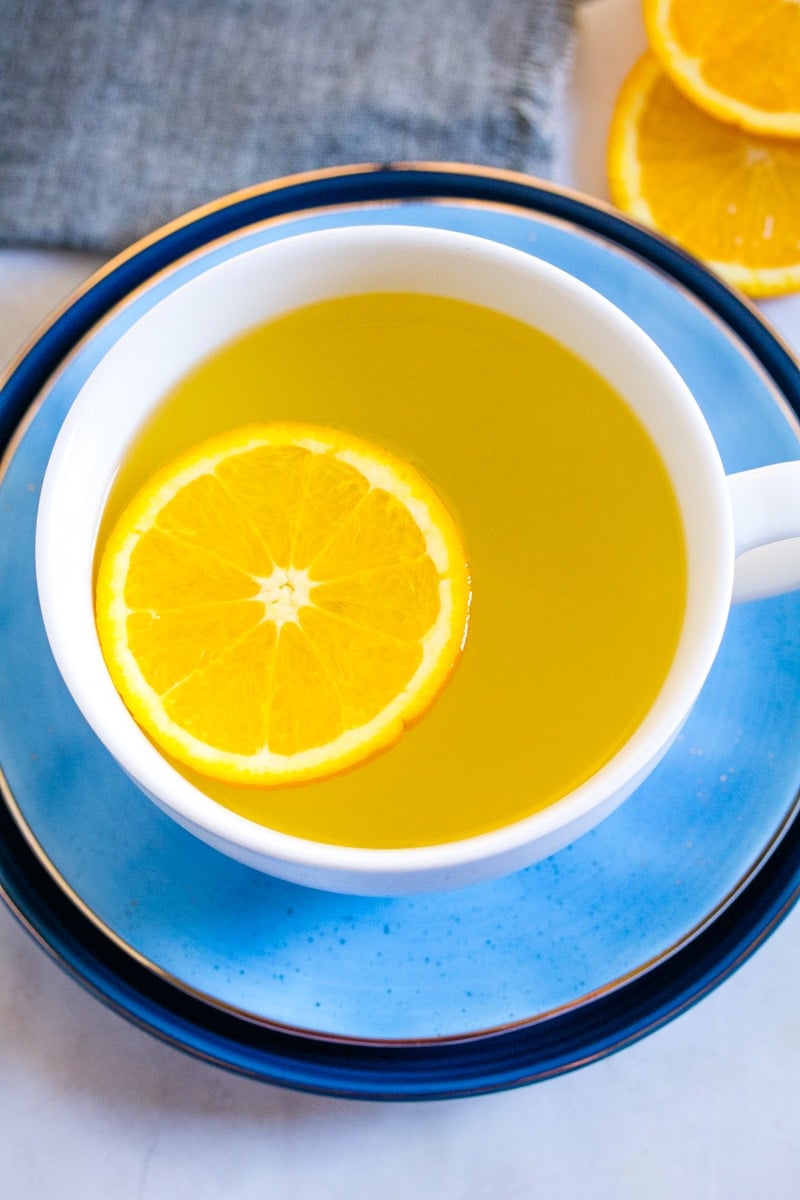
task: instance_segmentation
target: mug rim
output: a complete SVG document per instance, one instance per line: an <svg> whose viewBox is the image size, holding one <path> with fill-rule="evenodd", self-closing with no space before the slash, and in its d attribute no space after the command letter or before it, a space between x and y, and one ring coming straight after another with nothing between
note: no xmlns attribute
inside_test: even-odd
<svg viewBox="0 0 800 1200"><path fill-rule="evenodd" d="M178 822L233 857L299 882L383 894L420 889L465 873L469 881L526 865L574 840L625 799L668 748L694 703L717 651L727 618L733 579L733 531L722 465L709 429L686 385L664 354L631 318L585 283L532 254L469 234L427 227L368 225L298 233L242 252L199 273L158 302L111 345L75 397L49 457L40 497L36 531L36 579L47 636L62 676L88 723L138 786ZM694 497L691 523L686 510L689 482L676 483L673 463L668 464L688 537L696 536L701 521L715 533L705 535L705 550L714 549L707 565L696 561L703 550L690 547L689 596L679 644L666 680L648 714L620 750L589 779L541 811L489 831L453 841L413 847L377 849L316 842L261 825L216 803L171 767L136 724L110 681L97 640L91 582L95 541L115 464L110 464L92 480L94 503L88 507L94 527L83 535L92 548L79 556L79 582L71 579L73 602L80 608L85 636L74 637L71 610L63 602L64 576L58 565L64 495L74 495L74 479L86 484L85 460L86 419L98 412L93 397L104 373L111 373L133 344L173 310L177 312L222 275L257 269L263 259L323 250L327 242L341 253L384 251L451 255L533 278L572 300L571 311L596 320L596 328L636 355L635 369L649 368L692 435L694 456L703 460L701 496ZM116 438L122 458L130 442L130 435ZM93 673L86 671L87 650L93 662ZM495 308L491 296L478 301ZM102 676L108 684L92 690Z"/></svg>

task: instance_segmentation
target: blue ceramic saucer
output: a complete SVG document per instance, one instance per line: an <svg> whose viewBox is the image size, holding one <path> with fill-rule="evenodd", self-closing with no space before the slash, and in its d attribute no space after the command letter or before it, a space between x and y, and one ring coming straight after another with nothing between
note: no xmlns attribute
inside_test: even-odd
<svg viewBox="0 0 800 1200"><path fill-rule="evenodd" d="M800 784L800 597L782 597L734 608L717 663L682 737L647 784L600 827L545 863L500 881L443 895L390 900L358 899L302 889L253 872L198 843L147 802L110 759L79 716L51 660L38 611L33 570L33 537L38 490L53 441L73 397L99 357L139 315L194 273L257 244L305 230L347 224L398 222L442 226L499 240L547 259L590 283L643 325L680 370L705 412L729 472L799 455L800 371L753 311L682 253L595 204L527 180L470 168L415 167L327 173L240 193L177 223L110 264L42 335L1 392L0 414L6 437L15 432L0 483L0 712L0 762L4 778L0 883L8 904L56 957L97 995L153 1032L200 1056L273 1082L359 1097L450 1096L519 1084L572 1067L619 1048L670 1018L726 976L793 903L800 878L796 801Z"/></svg>

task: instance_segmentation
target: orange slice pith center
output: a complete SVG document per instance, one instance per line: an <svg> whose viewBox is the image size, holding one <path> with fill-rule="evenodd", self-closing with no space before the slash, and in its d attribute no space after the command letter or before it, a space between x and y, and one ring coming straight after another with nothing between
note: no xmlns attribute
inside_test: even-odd
<svg viewBox="0 0 800 1200"><path fill-rule="evenodd" d="M180 763L218 779L267 786L323 777L351 766L393 743L430 705L453 671L464 641L469 603L469 578L461 540L450 514L428 484L403 461L348 435L313 427L284 424L248 428L210 439L158 473L129 505L111 534L100 561L97 586L97 628L111 676L133 716L154 741Z"/></svg>

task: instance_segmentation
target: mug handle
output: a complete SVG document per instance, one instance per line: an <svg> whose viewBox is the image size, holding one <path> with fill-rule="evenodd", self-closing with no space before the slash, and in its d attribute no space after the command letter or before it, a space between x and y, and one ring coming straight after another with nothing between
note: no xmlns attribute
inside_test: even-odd
<svg viewBox="0 0 800 1200"><path fill-rule="evenodd" d="M726 477L733 510L735 567L732 600L737 603L747 600L763 598L800 588L800 465L800 461L790 461L747 470Z"/></svg>

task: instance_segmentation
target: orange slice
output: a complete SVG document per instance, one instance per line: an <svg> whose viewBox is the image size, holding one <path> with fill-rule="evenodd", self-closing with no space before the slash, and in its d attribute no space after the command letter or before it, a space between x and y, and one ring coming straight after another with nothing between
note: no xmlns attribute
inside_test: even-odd
<svg viewBox="0 0 800 1200"><path fill-rule="evenodd" d="M180 763L218 780L264 786L298 782L334 774L391 745L427 709L451 675L465 640L471 586L464 551L454 520L428 483L405 462L346 433L303 425L275 424L248 427L206 440L157 473L130 503L112 532L100 559L96 593L97 630L110 673L130 712L156 744Z"/></svg>
<svg viewBox="0 0 800 1200"><path fill-rule="evenodd" d="M800 137L800 4L795 0L644 0L644 17L650 43L662 65L677 86L699 106L718 118L756 132L781 137Z"/></svg>
<svg viewBox="0 0 800 1200"><path fill-rule="evenodd" d="M670 81L651 52L639 59L621 87L612 119L608 150L609 185L614 202L637 220L672 239L697 256L730 283L753 296L775 295L800 288L800 141L764 137L715 120L690 102Z"/></svg>

